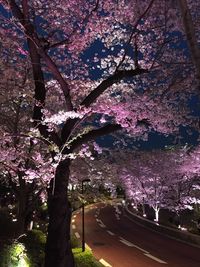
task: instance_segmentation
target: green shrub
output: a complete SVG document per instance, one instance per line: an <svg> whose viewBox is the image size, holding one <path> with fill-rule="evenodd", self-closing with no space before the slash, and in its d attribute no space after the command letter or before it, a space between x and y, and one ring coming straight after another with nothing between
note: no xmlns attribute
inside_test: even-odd
<svg viewBox="0 0 200 267"><path fill-rule="evenodd" d="M29 232L28 232L26 236L24 236L19 240L25 245L27 252L27 254L30 260L31 264L30 266L33 267L40 267L44 265L45 249L46 237L44 233L42 231L38 230L33 230Z"/></svg>
<svg viewBox="0 0 200 267"><path fill-rule="evenodd" d="M77 267L102 267L103 265L96 260L93 256L91 251L87 249L83 253L81 248L74 248L73 251L74 256L76 264Z"/></svg>
<svg viewBox="0 0 200 267"><path fill-rule="evenodd" d="M39 230L32 230L25 235L20 237L18 241L9 241L13 243L4 246L4 248L0 254L0 267L40 267L44 266L44 256L46 237L44 233ZM80 244L78 240L73 234L71 239L72 246L77 248L73 248L73 252L76 264L77 267L102 267L103 265L96 260L93 256L91 251L87 249L85 252L82 252L82 249L76 247Z"/></svg>
<svg viewBox="0 0 200 267"><path fill-rule="evenodd" d="M30 266L30 262L26 252L25 246L22 243L18 242L13 242L15 243L5 245L3 250L1 251L0 256L0 267L28 267Z"/></svg>

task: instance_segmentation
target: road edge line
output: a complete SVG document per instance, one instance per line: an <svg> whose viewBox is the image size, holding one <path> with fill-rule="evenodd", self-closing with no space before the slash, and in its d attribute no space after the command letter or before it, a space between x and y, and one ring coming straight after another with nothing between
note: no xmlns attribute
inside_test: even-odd
<svg viewBox="0 0 200 267"><path fill-rule="evenodd" d="M112 267L110 264L103 259L100 259L99 262L103 265L107 267Z"/></svg>

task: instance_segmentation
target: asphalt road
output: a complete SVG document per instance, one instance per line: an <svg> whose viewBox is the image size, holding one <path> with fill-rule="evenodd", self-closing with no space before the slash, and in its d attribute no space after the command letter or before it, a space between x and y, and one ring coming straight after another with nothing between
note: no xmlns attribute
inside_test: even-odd
<svg viewBox="0 0 200 267"><path fill-rule="evenodd" d="M96 204L85 208L85 239L87 244L92 250L96 258L102 262L105 266L120 267L157 267L167 265L171 267L200 267L200 249L167 237L147 229L137 224L123 213L121 208L118 204L113 205L109 204ZM79 212L73 216L72 224L72 228L76 236L81 239L81 213Z"/></svg>

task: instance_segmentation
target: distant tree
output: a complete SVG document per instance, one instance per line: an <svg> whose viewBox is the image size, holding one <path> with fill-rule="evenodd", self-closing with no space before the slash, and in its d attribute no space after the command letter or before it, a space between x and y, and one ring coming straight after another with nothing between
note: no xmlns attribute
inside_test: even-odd
<svg viewBox="0 0 200 267"><path fill-rule="evenodd" d="M121 179L127 193L127 196L132 199L141 204L147 204L154 209L155 213L155 220L158 221L159 219L159 212L162 207L168 207L168 204L166 200L166 193L171 185L175 180L178 173L177 159L179 158L180 154L176 152L168 151L155 150L150 152L145 151L141 151L136 153L131 153L125 156L128 163L124 168L121 175Z"/></svg>
<svg viewBox="0 0 200 267"><path fill-rule="evenodd" d="M200 203L200 182L199 178L200 174L200 149L198 145L197 147L193 147L187 150L187 154L186 152L182 163L180 166L179 170L183 178L179 180L177 184L178 185L173 188L177 191L176 192L173 197L176 196L175 198L177 201L179 205L176 206L178 206L180 210L184 208L193 209L196 207L198 210L198 206Z"/></svg>
<svg viewBox="0 0 200 267"><path fill-rule="evenodd" d="M135 204L147 204L155 210L155 220L158 221L160 208L166 208L175 212L178 216L182 210L189 209L193 209L195 203L199 203L199 193L198 195L199 182L197 174L197 168L199 168L197 153L198 155L198 148L191 153L189 153L187 148L178 148L180 149L166 150L160 150L148 152L140 151L136 153L127 153L120 157L121 165L120 177L122 185L125 189L127 197L135 202Z"/></svg>
<svg viewBox="0 0 200 267"><path fill-rule="evenodd" d="M70 183L77 185L81 185L81 181L85 179L90 179L91 193L96 194L96 196L100 196L102 192L107 192L109 191L112 196L116 196L116 189L119 185L118 172L118 167L115 163L110 161L108 157L103 153L98 145L94 142L87 146L83 146L83 149L79 151L76 159L72 162L71 167ZM109 152L112 153L112 150ZM87 153L87 156L84 154Z"/></svg>

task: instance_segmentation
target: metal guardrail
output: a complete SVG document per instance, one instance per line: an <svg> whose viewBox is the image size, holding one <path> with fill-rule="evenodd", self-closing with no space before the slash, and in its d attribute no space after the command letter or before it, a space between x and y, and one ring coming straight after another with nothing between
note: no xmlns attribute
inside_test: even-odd
<svg viewBox="0 0 200 267"><path fill-rule="evenodd" d="M147 219L137 215L130 211L126 205L125 207L125 211L128 215L132 217L134 221L144 227L146 227L161 234L165 235L173 239L178 239L178 240L200 248L200 236L188 232L175 229L165 226L159 224L155 222L153 222Z"/></svg>

